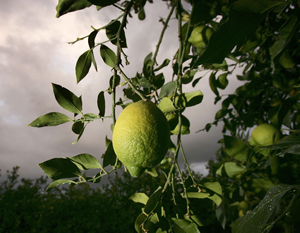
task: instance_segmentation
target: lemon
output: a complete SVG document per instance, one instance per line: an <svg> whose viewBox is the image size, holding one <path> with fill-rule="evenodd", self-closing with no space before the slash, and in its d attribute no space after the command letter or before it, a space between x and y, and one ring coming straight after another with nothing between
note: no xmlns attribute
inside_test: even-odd
<svg viewBox="0 0 300 233"><path fill-rule="evenodd" d="M204 25L200 25L200 26L195 27L192 32L188 40L189 42L197 48L205 48L207 45L210 38L213 33L214 32L212 28Z"/></svg>
<svg viewBox="0 0 300 233"><path fill-rule="evenodd" d="M265 123L266 124L262 124L256 127L252 132L249 142L250 145L256 147L267 146L272 145L278 141L280 136L278 131L277 131L275 127L269 124ZM267 155L269 151L268 149L265 149L261 150L257 150L262 154ZM276 136L275 134L276 132Z"/></svg>
<svg viewBox="0 0 300 233"><path fill-rule="evenodd" d="M162 111L153 103L149 101L144 101L142 100L131 104L124 109L119 116L114 127L112 139L114 151L121 162L125 165L132 177L138 177L147 169L149 169L159 164L164 157L168 149L170 138L169 126L166 118Z"/></svg>

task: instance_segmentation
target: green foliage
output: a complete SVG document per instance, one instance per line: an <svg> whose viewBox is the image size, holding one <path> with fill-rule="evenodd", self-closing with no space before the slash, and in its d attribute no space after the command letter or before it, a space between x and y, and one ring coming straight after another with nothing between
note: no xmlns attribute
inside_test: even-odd
<svg viewBox="0 0 300 233"><path fill-rule="evenodd" d="M57 17L73 11L80 10L93 5L99 10L105 7L114 7L121 11L120 16L72 43L76 43L87 38L90 49L80 56L75 66L77 83L87 77L92 64L97 72L94 50L98 47L105 66L113 71L107 90L99 90L97 101L99 113L83 113L82 99L65 88L53 83L53 91L58 104L66 110L74 114L74 120L61 113L49 113L34 120L29 126L35 127L54 126L72 121L72 131L78 136L74 143L78 142L88 124L95 120L108 118L112 119L112 130L116 121L115 109L120 106L124 108L132 102L149 99L155 103L167 117L170 131L177 139L176 144L170 142L169 151L170 157L165 158L159 166L147 171L157 183L151 191L132 191L127 197L142 206L132 226L137 232L270 232L295 232L300 229L292 217L288 217L299 196L300 173L299 144L300 116L299 65L300 56L299 41L299 1L244 0L188 1L184 4L179 0L164 0L168 6L169 14L160 20L163 26L155 51L149 51L143 62L141 69L134 77L128 77L123 71L123 66L128 65L126 27L133 12L143 21L146 9L151 0L97 0L79 1L60 0L57 6ZM210 161L208 165L210 172L207 177L198 179L190 169L188 161L183 149L182 136L191 132L190 121L184 114L185 109L201 104L203 97L201 90L183 92L183 85L196 87L199 80L207 78L211 90L215 95L215 104L222 100L221 107L211 122L205 122L205 128L199 131L209 131L213 125L223 124L223 134L215 161ZM51 159L39 164L42 169L54 181L48 186L48 190L55 190L57 185L68 183L74 185L83 185L89 182L98 184L103 176L113 173L122 166L114 153L111 140L106 137L106 149L102 156L102 163L93 155L81 154L73 157ZM281 138L276 144L265 147L254 147L249 144L249 135L252 128L265 123L273 125L280 134ZM157 54L171 18L178 20L178 49L172 58L167 57L159 64ZM215 29L204 49L195 48L189 41L193 29L201 25ZM232 93L223 95L233 76L241 85ZM122 192L118 189L110 195L116 206L128 202L115 196ZM100 30L105 30L108 40L96 44L95 40ZM112 100L111 115L105 115L107 94ZM181 153L187 169L184 173L178 164L178 158ZM97 173L90 177L85 177L84 172L90 169L96 169ZM163 73L169 67L172 71L172 77L168 80ZM116 101L116 93L119 89L123 91L124 97ZM204 75L196 77L200 70L205 70ZM144 187L138 178L135 182ZM130 188L130 181L124 178L128 186ZM130 214L121 211L125 216Z"/></svg>

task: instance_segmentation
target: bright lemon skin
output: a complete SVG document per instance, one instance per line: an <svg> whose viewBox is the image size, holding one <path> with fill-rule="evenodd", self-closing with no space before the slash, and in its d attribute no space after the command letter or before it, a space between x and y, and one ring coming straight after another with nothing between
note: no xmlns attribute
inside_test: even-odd
<svg viewBox="0 0 300 233"><path fill-rule="evenodd" d="M170 138L169 126L166 118L160 109L153 103L149 101L144 101L142 100L131 104L124 109L119 116L116 122L113 133L113 147L116 154L119 159L125 166L133 177L138 177L147 169L149 169L159 164L164 157L168 149Z"/></svg>

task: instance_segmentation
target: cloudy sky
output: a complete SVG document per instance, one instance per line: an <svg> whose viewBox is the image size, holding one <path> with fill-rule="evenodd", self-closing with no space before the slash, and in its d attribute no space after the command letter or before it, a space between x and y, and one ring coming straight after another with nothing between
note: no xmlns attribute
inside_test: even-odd
<svg viewBox="0 0 300 233"><path fill-rule="evenodd" d="M76 85L75 65L79 56L89 48L86 40L72 45L66 43L89 34L92 30L91 25L97 28L104 26L112 19L121 13L111 6L98 11L93 7L57 18L55 17L57 0L40 1L30 0L15 0L13 1L0 1L0 30L1 34L0 41L0 167L3 177L6 170L11 170L13 166L20 166L20 173L22 177L38 177L43 174L37 164L55 157L70 157L82 153L90 153L99 159L105 151L105 137L111 138L110 120L94 122L88 126L79 142L72 146L76 136L71 130L71 123L54 127L34 128L26 126L36 118L49 112L60 112L72 116L58 105L53 95L51 83L56 83L69 89L78 96L82 95L84 113L98 113L96 101L99 92L107 89L109 79L112 74L110 68L103 64L97 49L94 51L98 65L98 72L92 69L86 78ZM212 128L209 133L195 133L212 120L219 107L213 105L214 97L209 87L208 77L204 77L195 88L185 85L185 91L200 90L204 93L204 100L200 105L186 110L185 114L191 121L191 134L183 137L184 148L189 161L194 169L200 169L208 159L213 158L218 146L217 142L221 137L221 128ZM131 64L124 69L129 77L133 77L136 73L141 71L144 58L147 54L154 51L162 26L158 21L160 16L167 17L168 10L164 3L159 1L154 4L149 4L146 8L146 20L140 22L135 14L129 21L126 32L128 48L126 52ZM177 49L176 20L172 20L162 44L162 49L158 57L158 64L166 58L171 59ZM98 43L108 39L102 31L96 39ZM171 80L171 66L164 71L167 81ZM233 83L225 92L230 93L237 86ZM110 114L109 106L105 113ZM119 97L123 93L119 88ZM106 95L107 101L111 97ZM201 77L200 73L195 77Z"/></svg>

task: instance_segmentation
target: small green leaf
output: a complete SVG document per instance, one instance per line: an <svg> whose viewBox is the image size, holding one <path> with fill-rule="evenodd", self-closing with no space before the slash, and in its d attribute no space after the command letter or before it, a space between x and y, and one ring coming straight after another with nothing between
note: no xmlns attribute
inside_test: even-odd
<svg viewBox="0 0 300 233"><path fill-rule="evenodd" d="M81 177L82 175L80 171L76 165L70 160L65 158L54 158L39 164L40 167L48 177L54 180L62 179L66 178Z"/></svg>
<svg viewBox="0 0 300 233"><path fill-rule="evenodd" d="M187 102L186 105L186 107L189 107L194 106L202 102L203 98L203 93L199 90L197 91L190 92L188 93L184 93L184 96Z"/></svg>
<svg viewBox="0 0 300 233"><path fill-rule="evenodd" d="M121 25L122 24L118 21L112 21L106 28L106 34L108 38L111 42L112 44L117 45L117 40L118 42L117 35L117 34ZM122 28L121 31L120 35L119 42L122 48L127 48L126 38L125 35L124 28Z"/></svg>
<svg viewBox="0 0 300 233"><path fill-rule="evenodd" d="M215 181L213 182L205 182L203 185L207 188L220 195L222 195L222 188L219 182Z"/></svg>
<svg viewBox="0 0 300 233"><path fill-rule="evenodd" d="M46 191L47 192L53 189L53 188L57 188L56 187L64 184L68 184L72 183L73 184L78 184L72 180L57 180L53 181L47 188Z"/></svg>
<svg viewBox="0 0 300 233"><path fill-rule="evenodd" d="M217 79L218 88L222 89L223 90L227 87L228 83L228 81L227 77L228 73L222 73L224 74L220 74Z"/></svg>
<svg viewBox="0 0 300 233"><path fill-rule="evenodd" d="M162 195L162 187L158 187L158 188L150 197L146 204L144 209L144 213L148 214L152 212L156 207L159 203Z"/></svg>
<svg viewBox="0 0 300 233"><path fill-rule="evenodd" d="M78 58L75 69L76 73L77 84L78 83L88 74L88 73L92 63L93 58L93 54L92 50L88 50L85 52Z"/></svg>
<svg viewBox="0 0 300 233"><path fill-rule="evenodd" d="M207 198L211 195L209 193L201 192L188 192L187 195L188 198L195 198L202 199Z"/></svg>
<svg viewBox="0 0 300 233"><path fill-rule="evenodd" d="M56 10L57 12L56 17L58 18L63 15L67 13L83 9L92 5L89 1L85 0L59 0L57 7L56 5Z"/></svg>
<svg viewBox="0 0 300 233"><path fill-rule="evenodd" d="M162 64L158 67L154 69L154 72L158 71L163 68L167 66L168 66L168 65L170 61L169 59L165 59Z"/></svg>
<svg viewBox="0 0 300 233"><path fill-rule="evenodd" d="M182 80L182 82L183 84L187 84L191 82L193 80L194 76L197 72L197 70L189 70L183 75Z"/></svg>
<svg viewBox="0 0 300 233"><path fill-rule="evenodd" d="M54 94L57 101L60 106L69 111L73 113L77 113L77 114L81 113L82 107L82 101L80 97L79 98L66 88L59 86L61 85L53 84L52 82L53 90Z"/></svg>
<svg viewBox="0 0 300 233"><path fill-rule="evenodd" d="M217 89L217 83L215 75L216 75L216 72L212 72L209 78L209 84L212 91L218 96L219 96L219 93Z"/></svg>
<svg viewBox="0 0 300 233"><path fill-rule="evenodd" d="M231 136L224 135L224 140L225 146L224 150L228 155L237 160L246 162L251 152L251 150L248 146L247 143L235 137Z"/></svg>
<svg viewBox="0 0 300 233"><path fill-rule="evenodd" d="M168 97L164 97L158 105L158 109L159 107L160 109L163 113L173 112L177 110L174 106L172 102Z"/></svg>
<svg viewBox="0 0 300 233"><path fill-rule="evenodd" d="M145 205L146 205L146 204L149 199L149 197L144 193L136 193L132 195L129 199L137 203L141 203Z"/></svg>
<svg viewBox="0 0 300 233"><path fill-rule="evenodd" d="M79 132L80 128L79 127L81 126L78 126L78 127L79 128L74 130L77 130L78 130L79 134L78 135L77 139L73 142L72 143L72 144L76 144L79 140L83 134L84 130L87 125L88 124L85 125L82 123L83 124L80 132ZM74 131L72 132L76 133ZM73 126L72 129L73 131ZM72 125L74 126L74 124ZM75 126L76 128L77 126Z"/></svg>
<svg viewBox="0 0 300 233"><path fill-rule="evenodd" d="M176 87L176 83L175 81L171 81L162 86L159 96L159 99L163 99L162 98L170 95L175 91Z"/></svg>
<svg viewBox="0 0 300 233"><path fill-rule="evenodd" d="M83 170L95 169L102 168L101 164L100 163L96 158L89 154L78 154L80 155L75 155L77 156L66 158L69 159L80 169Z"/></svg>
<svg viewBox="0 0 300 233"><path fill-rule="evenodd" d="M72 126L72 131L76 134L80 134L84 128L84 123L82 122L75 122Z"/></svg>
<svg viewBox="0 0 300 233"><path fill-rule="evenodd" d="M102 44L100 48L100 54L104 62L109 66L113 68L115 67L116 60L117 58L116 59L116 54L108 47L106 45Z"/></svg>
<svg viewBox="0 0 300 233"><path fill-rule="evenodd" d="M102 91L98 94L97 103L100 117L104 117L105 113L105 101L104 92Z"/></svg>
<svg viewBox="0 0 300 233"><path fill-rule="evenodd" d="M107 148L105 152L102 156L103 160L103 166L104 168L108 166L109 165L114 166L116 161L116 155L113 149L112 143L111 140L108 144Z"/></svg>
<svg viewBox="0 0 300 233"><path fill-rule="evenodd" d="M225 170L226 172L229 177L231 178L235 176L243 173L247 171L247 169L244 165L240 165L234 162L227 162L224 164Z"/></svg>
<svg viewBox="0 0 300 233"><path fill-rule="evenodd" d="M84 114L84 115L82 119L83 120L87 121L91 121L99 119L99 115L92 113L88 113Z"/></svg>
<svg viewBox="0 0 300 233"><path fill-rule="evenodd" d="M200 233L199 229L198 229L196 224L192 222L188 221L184 219L171 218L174 223L174 229L176 233Z"/></svg>
<svg viewBox="0 0 300 233"><path fill-rule="evenodd" d="M29 124L28 126L35 127L56 126L73 120L69 118L69 117L61 113L55 112L51 112L39 117Z"/></svg>

